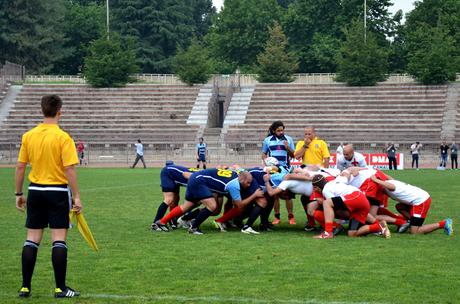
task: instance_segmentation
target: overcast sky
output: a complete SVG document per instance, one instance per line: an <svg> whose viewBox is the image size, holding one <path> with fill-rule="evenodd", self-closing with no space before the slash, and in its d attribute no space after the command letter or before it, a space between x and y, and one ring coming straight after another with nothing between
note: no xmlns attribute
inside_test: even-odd
<svg viewBox="0 0 460 304"><path fill-rule="evenodd" d="M414 0L395 0L391 1L395 4L390 8L390 10L393 14L394 13L400 9L403 10L404 13L406 13L413 9L413 4ZM219 10L222 5L224 1L225 0L212 0L215 7Z"/></svg>

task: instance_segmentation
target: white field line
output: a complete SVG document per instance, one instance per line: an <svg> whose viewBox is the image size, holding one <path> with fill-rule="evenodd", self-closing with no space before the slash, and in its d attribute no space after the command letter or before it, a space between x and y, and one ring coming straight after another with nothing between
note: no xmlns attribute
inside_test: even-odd
<svg viewBox="0 0 460 304"><path fill-rule="evenodd" d="M162 296L158 295L145 296L139 295L126 295L104 294L85 294L83 298L119 299L125 299L127 300L131 299L136 300L153 301L170 300L181 302L188 302L192 301L216 303L220 302L237 303L257 303L264 304L275 303L298 304L385 304L381 302L360 302L338 301L325 301L314 299L303 300L295 299L285 299L269 300L252 298L238 297L202 296L194 297L166 295Z"/></svg>

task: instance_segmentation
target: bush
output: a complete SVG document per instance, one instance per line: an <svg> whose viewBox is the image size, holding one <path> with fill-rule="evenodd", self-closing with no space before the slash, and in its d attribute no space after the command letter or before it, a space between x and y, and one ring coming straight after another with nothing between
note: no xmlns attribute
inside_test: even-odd
<svg viewBox="0 0 460 304"><path fill-rule="evenodd" d="M130 82L130 74L138 72L139 68L136 64L136 60L135 53L132 47L132 41L128 40L122 41L117 34L112 36L109 41L106 36L92 42L89 48L89 55L85 57L85 63L83 73L88 83L95 87L121 87L126 85L126 83Z"/></svg>
<svg viewBox="0 0 460 304"><path fill-rule="evenodd" d="M173 69L180 79L180 80L189 85L205 83L208 81L211 76L211 68L212 64L209 58L207 49L203 47L199 41L195 38L193 38L190 46L185 50L179 47L177 55L173 58Z"/></svg>

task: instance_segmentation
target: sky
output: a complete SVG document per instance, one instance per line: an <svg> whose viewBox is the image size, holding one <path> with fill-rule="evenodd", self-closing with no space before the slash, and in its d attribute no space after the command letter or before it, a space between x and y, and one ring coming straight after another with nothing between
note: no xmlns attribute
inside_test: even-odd
<svg viewBox="0 0 460 304"><path fill-rule="evenodd" d="M390 10L393 14L394 13L400 9L403 10L404 14L408 13L409 11L413 9L413 4L414 0L395 0L391 1L395 4L390 8ZM213 5L219 10L222 5L224 1L225 0L211 0L213 1Z"/></svg>

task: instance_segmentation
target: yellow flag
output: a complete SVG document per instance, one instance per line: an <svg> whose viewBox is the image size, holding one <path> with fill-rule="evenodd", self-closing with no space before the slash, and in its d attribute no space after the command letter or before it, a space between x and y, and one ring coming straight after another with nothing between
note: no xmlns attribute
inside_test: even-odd
<svg viewBox="0 0 460 304"><path fill-rule="evenodd" d="M76 211L72 209L69 214L70 220L75 223L80 233L87 242L92 249L96 251L98 251L98 247L90 229L84 217L82 212L78 213L76 213Z"/></svg>

